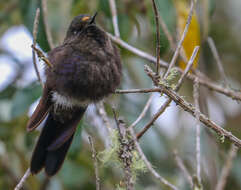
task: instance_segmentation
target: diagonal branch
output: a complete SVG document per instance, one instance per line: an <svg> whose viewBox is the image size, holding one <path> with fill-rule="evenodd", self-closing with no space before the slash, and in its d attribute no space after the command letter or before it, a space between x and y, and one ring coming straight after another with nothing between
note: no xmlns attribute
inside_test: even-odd
<svg viewBox="0 0 241 190"><path fill-rule="evenodd" d="M31 174L30 169L27 169L27 170L24 175L21 179L17 185L14 189L15 190L20 190L24 184L24 183Z"/></svg>
<svg viewBox="0 0 241 190"><path fill-rule="evenodd" d="M205 115L201 113L200 114L199 120L207 127L211 129L221 136L224 137L225 137L235 144L236 146L241 147L241 140L235 136L230 132L227 131L221 127L211 120ZM174 91L168 87L163 84L160 83L160 93L164 93L165 94L170 98L178 105L195 117L195 113L197 113L197 111L195 107L190 103L187 102ZM146 67L146 71L148 75L153 81L155 75L152 70L148 67ZM159 81L154 81L152 82L156 83Z"/></svg>

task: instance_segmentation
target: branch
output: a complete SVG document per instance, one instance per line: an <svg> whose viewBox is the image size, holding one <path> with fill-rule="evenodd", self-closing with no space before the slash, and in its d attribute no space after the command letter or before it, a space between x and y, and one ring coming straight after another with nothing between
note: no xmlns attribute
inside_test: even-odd
<svg viewBox="0 0 241 190"><path fill-rule="evenodd" d="M15 190L19 190L23 187L24 183L31 174L30 169L28 168L24 175L21 179L17 185L14 189Z"/></svg>
<svg viewBox="0 0 241 190"><path fill-rule="evenodd" d="M182 74L178 82L177 83L177 84L174 90L177 91L180 89L181 85L182 84L184 79L188 74L188 73L192 67L193 64L199 50L199 46L196 46L194 49L190 58L184 71L183 73L182 71Z"/></svg>
<svg viewBox="0 0 241 190"><path fill-rule="evenodd" d="M88 137L89 141L89 142L91 146L92 154L92 158L94 162L95 173L96 181L96 190L100 190L100 181L98 167L97 153L96 153L93 142L91 136Z"/></svg>
<svg viewBox="0 0 241 190"><path fill-rule="evenodd" d="M135 54L138 55L138 56L150 61L153 63L156 63L156 57L153 56L141 50L130 45L121 39L112 35L113 34L108 33L107 34L111 39L114 42L122 47ZM159 63L160 65L161 66L166 68L168 67L168 63L160 59Z"/></svg>
<svg viewBox="0 0 241 190"><path fill-rule="evenodd" d="M237 136L232 135L232 133L227 131L208 118L207 116L201 113L200 114L199 120L207 127L211 129L223 137L225 137L235 144L236 146L241 147L241 140L236 137ZM174 91L168 87L163 84L160 83L160 93L164 93L165 94L170 98L178 105L182 107L183 109L184 110L188 112L195 117L195 113L197 112L196 108L191 104L187 102L182 98ZM151 76L152 80L155 75L152 70L148 67L146 65L146 71L148 75L149 76ZM159 81L154 81L154 83L158 82Z"/></svg>

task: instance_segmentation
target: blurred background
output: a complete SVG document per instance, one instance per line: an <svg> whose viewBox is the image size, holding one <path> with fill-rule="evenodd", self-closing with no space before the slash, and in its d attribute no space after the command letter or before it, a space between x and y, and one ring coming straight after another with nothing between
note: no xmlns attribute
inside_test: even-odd
<svg viewBox="0 0 241 190"><path fill-rule="evenodd" d="M42 91L41 86L37 80L32 61L32 54L31 45L33 40L32 33L34 19L37 7L42 8L40 0L0 0L0 189L13 189L16 184L28 167L35 142L39 134L38 130L31 133L26 133L26 124L38 101ZM219 84L223 84L223 80L220 76L217 65L207 42L207 36L212 37L218 49L228 81L230 88L240 89L241 77L241 16L241 0L228 1L224 0L203 0L198 2L187 38L184 43L184 48L188 57L196 44L201 46L197 67L204 73ZM173 150L178 150L179 157L183 160L191 175L195 174L196 163L195 158L195 119L173 103L145 135L141 138L140 143L146 155L160 175L182 189L190 189L188 184L182 172L178 167L173 155ZM30 176L23 188L27 190L52 190L79 189L90 190L95 189L95 178L90 146L87 139L88 135L92 135L97 153L102 151L110 144L110 139L106 137L107 133L106 128L95 106L91 104L78 130L63 166L59 173L50 180L46 178L43 172L36 176ZM155 56L155 23L151 0L117 0L118 19L121 38L130 44ZM79 14L87 13L91 15L98 11L97 24L113 35L112 19L108 0L48 0L47 4L48 10L48 21L55 46L61 44L65 36L65 32L73 17ZM201 126L201 171L202 183L205 190L214 190L230 149L230 144L227 139L222 144L219 136ZM201 110L218 124L241 139L241 104L229 98L201 87ZM120 89L143 88L150 88L152 85L151 81L145 73L143 67L145 63L153 68L152 63L140 58L124 49L120 48L123 64L123 77ZM106 99L104 105L114 128L113 115L110 106L115 106L118 113L129 126L138 116L149 98L149 94L136 94L120 95L116 94ZM190 2L182 0L156 0L159 13L165 22L176 43L179 37L184 28L182 24L185 20L188 14ZM123 171L113 164L104 165L100 162L100 177L103 190L116 189L123 176ZM239 151L233 161L233 166L227 179L226 190L241 190L241 159ZM135 187L138 190L152 190L167 189L162 186L147 172L139 174ZM146 115L136 127L136 131L140 130L150 119L166 99L155 93L150 108ZM47 53L50 49L47 41L41 13L37 40L39 48ZM161 29L161 59L169 62L173 53L165 35ZM192 84L189 80L185 82L179 93L192 103ZM44 64L40 61L38 65L42 78L44 79L43 70ZM182 67L182 63L178 63Z"/></svg>

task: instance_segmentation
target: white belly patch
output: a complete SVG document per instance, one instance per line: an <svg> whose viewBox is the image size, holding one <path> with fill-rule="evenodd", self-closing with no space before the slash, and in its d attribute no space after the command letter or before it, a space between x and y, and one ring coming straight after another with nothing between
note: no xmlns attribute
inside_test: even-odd
<svg viewBox="0 0 241 190"><path fill-rule="evenodd" d="M75 106L86 106L91 103L91 101L87 99L88 100L82 100L84 101L77 100L73 98L67 97L62 95L57 92L53 92L52 97L53 102L55 102L55 105L58 106L67 108L71 108Z"/></svg>

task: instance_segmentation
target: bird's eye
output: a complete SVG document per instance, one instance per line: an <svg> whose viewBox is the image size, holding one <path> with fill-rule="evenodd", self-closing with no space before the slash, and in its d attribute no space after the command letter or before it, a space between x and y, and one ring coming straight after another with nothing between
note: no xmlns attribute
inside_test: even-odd
<svg viewBox="0 0 241 190"><path fill-rule="evenodd" d="M72 32L74 33L73 34L75 35L79 32L76 30Z"/></svg>

